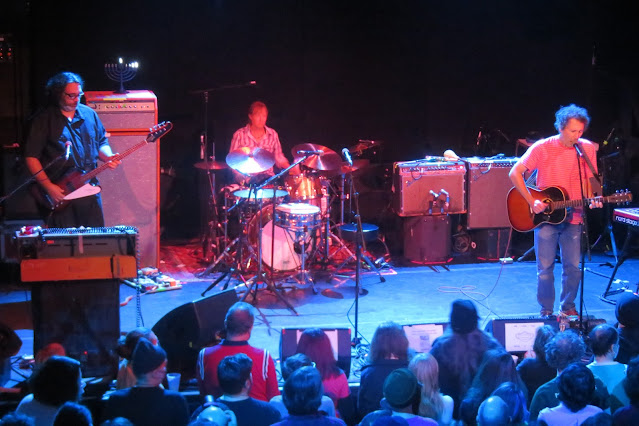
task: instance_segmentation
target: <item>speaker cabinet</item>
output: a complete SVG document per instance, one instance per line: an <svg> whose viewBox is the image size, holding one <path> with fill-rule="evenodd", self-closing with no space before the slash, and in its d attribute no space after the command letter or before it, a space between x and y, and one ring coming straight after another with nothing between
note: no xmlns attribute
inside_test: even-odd
<svg viewBox="0 0 639 426"><path fill-rule="evenodd" d="M330 341L337 361L337 365L343 370L347 378L349 377L351 360L351 330L348 328L324 328L322 329L328 336ZM281 333L280 342L280 363L284 363L287 358L297 353L297 345L301 335L305 329L303 328L284 328Z"/></svg>
<svg viewBox="0 0 639 426"><path fill-rule="evenodd" d="M499 319L492 319L485 327L485 331L492 334L495 339L509 352L524 352L532 350L536 334L537 329L544 325L548 325L552 327L557 331L559 329L557 319L555 318L540 318L531 317L527 318Z"/></svg>
<svg viewBox="0 0 639 426"><path fill-rule="evenodd" d="M489 160L475 157L469 159L468 184L468 218L467 229L488 228L510 228L506 201L508 192L513 186L508 175L517 158L505 158L494 160Z"/></svg>
<svg viewBox="0 0 639 426"><path fill-rule="evenodd" d="M452 246L450 217L446 215L438 216L421 216L405 218L403 226L404 244L404 256L407 260L422 263L438 263L445 262L450 258Z"/></svg>
<svg viewBox="0 0 639 426"><path fill-rule="evenodd" d="M481 229L469 230L469 234L471 238L473 250L473 254L477 257L487 260L498 260L499 258L506 257L508 253L506 252L511 228L496 228L494 229Z"/></svg>
<svg viewBox="0 0 639 426"><path fill-rule="evenodd" d="M88 280L82 281L42 282L32 284L32 309L34 332L33 350L34 354L49 343L61 343L69 356L80 361L83 377L93 377L116 376L118 367L118 356L115 352L120 332L119 301L119 280Z"/></svg>
<svg viewBox="0 0 639 426"><path fill-rule="evenodd" d="M195 377L195 369L198 353L204 347L216 342L216 333L224 329L224 319L229 308L238 301L236 290L230 289L180 306L169 312L153 326L153 331L157 336L162 347L166 350L168 359L168 371L181 373L183 379Z"/></svg>

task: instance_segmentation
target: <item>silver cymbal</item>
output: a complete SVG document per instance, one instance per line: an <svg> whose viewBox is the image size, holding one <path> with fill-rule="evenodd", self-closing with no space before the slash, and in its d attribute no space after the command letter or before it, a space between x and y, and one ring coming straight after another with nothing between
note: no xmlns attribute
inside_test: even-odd
<svg viewBox="0 0 639 426"><path fill-rule="evenodd" d="M301 164L313 169L325 171L337 169L340 167L342 160L339 154L332 150L324 146L311 143L298 144L292 148L292 154L296 161L303 156L296 153L299 151L320 151L322 154L310 156Z"/></svg>
<svg viewBox="0 0 639 426"><path fill-rule="evenodd" d="M233 169L243 174L248 175L261 172L270 169L275 163L275 159L272 153L262 148L256 148L242 147L229 153L226 158L226 163Z"/></svg>

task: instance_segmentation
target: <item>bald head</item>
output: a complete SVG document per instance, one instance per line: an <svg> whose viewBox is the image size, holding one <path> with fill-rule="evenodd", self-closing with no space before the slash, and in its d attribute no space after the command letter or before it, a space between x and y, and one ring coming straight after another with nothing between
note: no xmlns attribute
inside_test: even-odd
<svg viewBox="0 0 639 426"><path fill-rule="evenodd" d="M496 396L491 396L482 402L479 408L477 418L477 422L479 426L492 426L509 425L509 409L507 404L500 398Z"/></svg>

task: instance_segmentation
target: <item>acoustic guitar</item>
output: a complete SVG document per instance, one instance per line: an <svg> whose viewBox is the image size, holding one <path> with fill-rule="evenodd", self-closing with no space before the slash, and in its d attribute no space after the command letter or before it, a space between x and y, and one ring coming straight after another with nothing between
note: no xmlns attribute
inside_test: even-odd
<svg viewBox="0 0 639 426"><path fill-rule="evenodd" d="M36 183L31 186L31 192L37 203L48 210L57 211L68 205L68 201L94 195L100 192L101 188L97 185L93 185L88 182L100 173L109 168L109 163L104 163L94 169L86 173L73 167L54 183L64 189L66 195L61 202L55 204L41 185ZM173 126L171 122L165 121L149 129L150 131L146 138L142 141L132 146L123 152L116 155L113 160L121 160L149 143L152 143L170 131Z"/></svg>
<svg viewBox="0 0 639 426"><path fill-rule="evenodd" d="M507 198L507 204L508 216L511 226L516 230L520 232L527 232L534 229L540 225L545 223L549 223L554 225L562 223L567 217L567 208L588 205L594 201L600 201L603 203L626 203L632 201L632 194L627 190L623 191L619 191L609 196L600 196L584 199L580 199L570 200L565 190L559 187L551 187L539 190L531 187L528 187L532 197L549 205L543 213L535 214L525 199L514 186L509 192Z"/></svg>

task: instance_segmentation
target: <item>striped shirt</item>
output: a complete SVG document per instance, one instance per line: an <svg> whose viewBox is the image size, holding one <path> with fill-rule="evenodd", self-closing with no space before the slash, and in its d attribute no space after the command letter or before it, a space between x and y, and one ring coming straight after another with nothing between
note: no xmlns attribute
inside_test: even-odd
<svg viewBox="0 0 639 426"><path fill-rule="evenodd" d="M562 188L567 192L569 199L581 199L582 195L580 186L579 169L575 148L563 146L558 135L537 141L529 148L519 161L530 171L537 170L537 186L542 189L551 186L557 186ZM596 159L597 144L580 137L579 142L583 151L588 157L596 170L597 166ZM585 195L589 196L587 183L593 175L585 160L581 159L581 168ZM573 224L578 224L582 222L583 207L574 209L569 221Z"/></svg>
<svg viewBox="0 0 639 426"><path fill-rule="evenodd" d="M230 152L243 147L256 148L262 148L274 154L275 159L283 155L281 145L278 134L275 130L269 127L265 126L265 133L263 137L258 140L250 133L250 125L247 124L246 126L239 129L234 133L231 143ZM274 175L273 168L271 168L265 172L271 175Z"/></svg>

